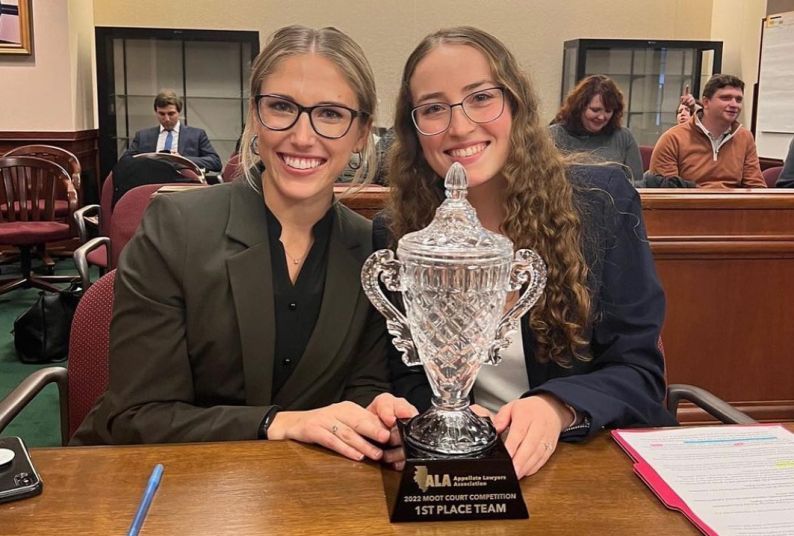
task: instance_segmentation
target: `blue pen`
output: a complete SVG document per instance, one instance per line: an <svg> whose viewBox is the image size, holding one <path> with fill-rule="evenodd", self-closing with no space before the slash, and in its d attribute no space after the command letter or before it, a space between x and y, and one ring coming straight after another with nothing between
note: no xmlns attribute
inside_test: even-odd
<svg viewBox="0 0 794 536"><path fill-rule="evenodd" d="M157 464L154 468L151 474L144 493L128 532L128 536L137 536L145 520L149 507L158 488L163 474L164 468L162 464Z"/></svg>

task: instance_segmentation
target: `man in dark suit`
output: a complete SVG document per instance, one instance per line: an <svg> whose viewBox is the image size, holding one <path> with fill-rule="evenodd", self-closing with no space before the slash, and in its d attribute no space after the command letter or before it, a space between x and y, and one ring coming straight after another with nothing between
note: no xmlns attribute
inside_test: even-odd
<svg viewBox="0 0 794 536"><path fill-rule="evenodd" d="M182 108L182 101L173 90L163 90L155 97L154 108L160 126L138 131L129 146L127 153L132 155L141 153L166 151L186 157L207 171L221 171L222 166L220 158L212 146L204 130L182 125L179 118Z"/></svg>

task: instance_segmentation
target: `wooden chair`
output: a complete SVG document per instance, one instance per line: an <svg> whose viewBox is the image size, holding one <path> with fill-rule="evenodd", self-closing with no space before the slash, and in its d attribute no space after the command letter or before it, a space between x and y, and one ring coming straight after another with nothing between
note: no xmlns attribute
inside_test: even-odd
<svg viewBox="0 0 794 536"><path fill-rule="evenodd" d="M783 169L783 166L775 166L766 169L762 171L762 175L767 185L767 187L772 188L776 187L777 180Z"/></svg>
<svg viewBox="0 0 794 536"><path fill-rule="evenodd" d="M82 200L81 187L81 165L78 158L71 152L57 146L45 145L28 145L15 148L7 152L4 156L32 156L55 162L65 169L70 174L73 185L78 195L78 206L80 206ZM66 214L67 206L65 189L59 188L57 192L56 209L56 217L63 218Z"/></svg>
<svg viewBox="0 0 794 536"><path fill-rule="evenodd" d="M221 175L223 182L232 182L241 176L241 157L240 153L233 153L222 169Z"/></svg>
<svg viewBox="0 0 794 536"><path fill-rule="evenodd" d="M21 276L0 280L0 294L19 288L35 287L44 290L56 291L61 290L50 283L76 281L74 276L39 276L32 272L31 251L33 247L49 242L68 239L73 234L72 214L77 206L77 194L68 173L58 164L36 157L22 156L0 157L0 197L4 202L0 208L0 244L14 246L20 251ZM67 223L58 220L55 213L56 190L60 184L67 192Z"/></svg>
<svg viewBox="0 0 794 536"><path fill-rule="evenodd" d="M641 156L643 168L644 172L649 170L651 158L654 146L650 146L641 145L639 148Z"/></svg>
<svg viewBox="0 0 794 536"><path fill-rule="evenodd" d="M75 189L77 193L78 207L83 206L83 196L81 186L81 165L79 160L74 154L67 150L56 146L38 144L21 146L8 151L5 156L32 156L55 162L69 172ZM56 191L55 210L55 217L65 222L69 212L66 188L59 184ZM52 270L55 263L42 245L38 253L47 266Z"/></svg>

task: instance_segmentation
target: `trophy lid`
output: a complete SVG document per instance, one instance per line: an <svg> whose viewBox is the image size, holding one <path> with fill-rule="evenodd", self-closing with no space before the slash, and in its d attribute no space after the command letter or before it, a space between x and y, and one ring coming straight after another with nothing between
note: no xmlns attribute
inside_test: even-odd
<svg viewBox="0 0 794 536"><path fill-rule="evenodd" d="M465 169L460 163L454 162L448 171L445 178L446 199L437 209L433 221L424 229L404 235L398 242L397 255L404 260L410 259L442 262L446 264L458 261L468 263L481 263L510 262L513 254L513 245L511 240L497 233L492 232L484 228L477 217L476 212L466 198L468 181Z"/></svg>

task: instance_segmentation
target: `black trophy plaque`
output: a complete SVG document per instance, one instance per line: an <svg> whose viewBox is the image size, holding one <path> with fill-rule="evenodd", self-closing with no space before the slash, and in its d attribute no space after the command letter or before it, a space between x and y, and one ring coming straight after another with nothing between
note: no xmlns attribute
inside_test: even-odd
<svg viewBox="0 0 794 536"><path fill-rule="evenodd" d="M405 466L401 474L384 468L383 475L391 522L462 520L513 519L525 519L529 516L510 457L500 437L490 449L476 455L460 456L442 456L425 452L406 443L403 433L403 423L398 421L406 456Z"/></svg>

